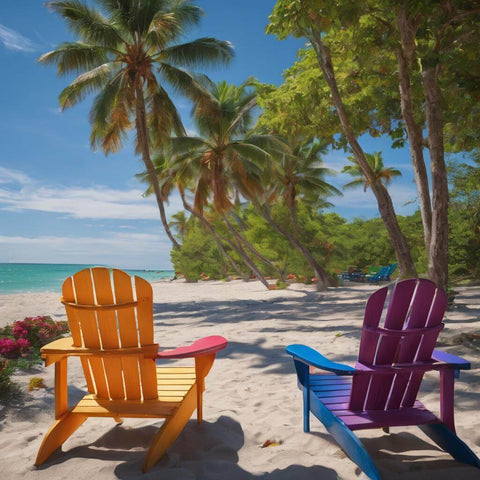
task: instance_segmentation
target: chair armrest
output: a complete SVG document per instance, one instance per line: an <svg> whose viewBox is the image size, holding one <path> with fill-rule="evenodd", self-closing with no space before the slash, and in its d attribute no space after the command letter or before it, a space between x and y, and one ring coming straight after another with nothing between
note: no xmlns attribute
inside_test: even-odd
<svg viewBox="0 0 480 480"><path fill-rule="evenodd" d="M332 372L338 375L352 375L357 371L351 366L334 362L325 357L315 350L305 345L293 344L295 345L289 345L286 349L287 352L294 357L294 359L315 367L323 370Z"/></svg>
<svg viewBox="0 0 480 480"><path fill-rule="evenodd" d="M433 360L444 363L444 368L453 368L457 370L470 370L471 366L470 362L462 358L449 353L434 349L432 356Z"/></svg>
<svg viewBox="0 0 480 480"><path fill-rule="evenodd" d="M158 353L157 358L162 359L174 359L196 357L212 354L224 349L228 344L227 340L221 336L209 336L201 339L188 346L181 347L171 350L166 350Z"/></svg>

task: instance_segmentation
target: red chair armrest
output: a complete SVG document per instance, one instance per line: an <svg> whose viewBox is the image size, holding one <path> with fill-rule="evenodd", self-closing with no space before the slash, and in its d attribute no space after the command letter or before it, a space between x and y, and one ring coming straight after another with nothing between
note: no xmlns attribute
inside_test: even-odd
<svg viewBox="0 0 480 480"><path fill-rule="evenodd" d="M162 359L173 359L197 357L215 353L225 348L228 344L227 340L221 336L208 336L196 341L189 346L178 347L178 348L171 350L166 350L158 353L157 358Z"/></svg>

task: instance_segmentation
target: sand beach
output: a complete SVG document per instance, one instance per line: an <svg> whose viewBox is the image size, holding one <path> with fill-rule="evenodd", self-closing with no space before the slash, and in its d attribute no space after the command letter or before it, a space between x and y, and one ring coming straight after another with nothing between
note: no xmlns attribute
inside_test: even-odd
<svg viewBox="0 0 480 480"><path fill-rule="evenodd" d="M258 282L201 282L197 284L174 281L154 284L154 313L155 337L163 349L190 343L204 336L216 334L226 336L230 346L220 353L206 383L204 422L200 427L193 418L162 460L146 475L140 473L145 452L161 422L128 419L119 427L110 419L88 420L43 467L37 468L33 465L42 437L54 420L54 369L40 366L13 377L25 393L0 410L0 478L7 480L28 479L87 479L106 480L115 479L215 480L362 479L364 475L331 438L319 422L312 417L312 432L306 435L302 430L302 401L291 359L285 352L285 346L292 343L307 343L335 361L354 364L357 353L365 302L377 286L353 284L323 293L316 292L313 286L294 284L285 290L268 291ZM428 440L417 427L392 428L390 435L378 430L365 431L359 435L385 479L402 479L471 480L480 478L479 470L458 463ZM455 308L447 313L439 347L471 361L473 370L463 373L456 383L456 421L458 435L480 456L480 352L478 344L467 339L459 344L461 334L478 331L480 316L480 287L461 287ZM4 324L32 315L49 314L55 319L65 319L58 292L0 295L0 321ZM439 382L437 373L428 373L418 398L436 414L439 410ZM69 359L70 403L80 399L86 387L79 362ZM47 388L28 393L26 388L32 375L44 377ZM266 441L274 442L275 446L261 448Z"/></svg>

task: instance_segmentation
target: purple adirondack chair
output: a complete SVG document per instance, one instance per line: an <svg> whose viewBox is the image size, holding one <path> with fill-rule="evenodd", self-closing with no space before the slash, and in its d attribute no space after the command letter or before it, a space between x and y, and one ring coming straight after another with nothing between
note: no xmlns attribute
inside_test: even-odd
<svg viewBox="0 0 480 480"><path fill-rule="evenodd" d="M386 286L373 294L367 302L358 359L355 367L332 362L314 350L304 345L289 345L286 351L293 356L299 381L304 394L304 431L309 432L309 411L319 419L353 461L372 479L381 479L380 474L361 442L353 432L362 429L382 428L387 432L390 427L415 425L419 427L434 441L457 460L480 468L480 461L471 449L455 435L454 414L454 379L462 369L470 369L470 364L466 360L434 349L438 335L444 326L442 321L447 305L447 295L431 281L420 279L410 279L396 283L389 302L384 324L380 325L381 318L388 290ZM436 369L440 372L440 419L428 410L416 398L424 373ZM312 374L310 366L330 372L329 374Z"/></svg>

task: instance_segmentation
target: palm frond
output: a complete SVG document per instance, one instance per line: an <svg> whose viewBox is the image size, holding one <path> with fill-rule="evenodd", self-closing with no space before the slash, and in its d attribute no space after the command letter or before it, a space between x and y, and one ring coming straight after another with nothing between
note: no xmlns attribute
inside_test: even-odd
<svg viewBox="0 0 480 480"><path fill-rule="evenodd" d="M101 46L94 46L79 42L66 42L61 44L54 50L46 53L39 57L38 62L45 64L52 64L57 66L57 75L62 76L70 72L81 73L87 70L91 70L103 64L108 62L108 53L107 49Z"/></svg>
<svg viewBox="0 0 480 480"><path fill-rule="evenodd" d="M157 147L163 144L173 133L176 135L185 135L185 130L179 114L174 104L162 86L158 85L155 94L149 96L148 103L148 122L153 143Z"/></svg>
<svg viewBox="0 0 480 480"><path fill-rule="evenodd" d="M126 83L129 81L122 70L112 77L102 90L95 98L90 113L90 121L92 128L90 139L92 147L94 149L99 146L106 151L118 151L126 130L130 128L130 114L132 109L133 101L130 90L126 88Z"/></svg>
<svg viewBox="0 0 480 480"><path fill-rule="evenodd" d="M195 108L199 109L207 115L214 115L218 113L218 104L212 96L210 92L204 87L205 83L204 76L199 76L173 66L165 62L159 63L159 71L165 79L176 91L190 99L194 103Z"/></svg>
<svg viewBox="0 0 480 480"><path fill-rule="evenodd" d="M349 189L358 188L359 186L366 185L365 182L365 180L363 178L359 178L354 180L342 186L343 189Z"/></svg>
<svg viewBox="0 0 480 480"><path fill-rule="evenodd" d="M83 100L88 95L95 92L104 86L111 74L114 65L111 63L106 63L89 71L84 73L79 76L59 94L59 102L62 109L68 108Z"/></svg>
<svg viewBox="0 0 480 480"><path fill-rule="evenodd" d="M233 47L230 42L222 41L209 37L203 37L187 43L172 46L163 50L162 55L163 60L182 67L192 67L229 64L234 55Z"/></svg>
<svg viewBox="0 0 480 480"><path fill-rule="evenodd" d="M53 1L47 2L47 6L66 19L70 29L76 33L85 42L90 43L110 48L116 48L123 41L119 29L100 13L97 10L78 0L66 0L62 1Z"/></svg>
<svg viewBox="0 0 480 480"><path fill-rule="evenodd" d="M228 149L234 151L244 158L244 159L252 161L259 165L263 165L270 156L270 154L265 150L253 144L244 142L233 142L229 144Z"/></svg>
<svg viewBox="0 0 480 480"><path fill-rule="evenodd" d="M170 41L181 35L182 31L182 22L170 11L161 11L156 14L151 23L145 38L146 43L157 53L158 51L162 51Z"/></svg>
<svg viewBox="0 0 480 480"><path fill-rule="evenodd" d="M198 24L200 20L204 13L202 9L197 6L192 4L190 0L177 0L172 2L171 11L179 21L185 26L193 26Z"/></svg>
<svg viewBox="0 0 480 480"><path fill-rule="evenodd" d="M285 155L291 155L291 149L287 143L280 137L275 135L262 135L252 134L247 137L249 143L257 146L270 153L270 155L280 154Z"/></svg>
<svg viewBox="0 0 480 480"><path fill-rule="evenodd" d="M242 131L245 131L245 122L243 121L246 114L250 112L257 104L257 97L253 96L240 110L236 116L230 124L228 129L227 134L231 134L236 131L237 127L241 124L243 127Z"/></svg>
<svg viewBox="0 0 480 480"><path fill-rule="evenodd" d="M199 137L183 136L181 137L174 137L170 139L169 146L173 155L181 155L186 154L200 150L205 150L215 148L202 138Z"/></svg>

